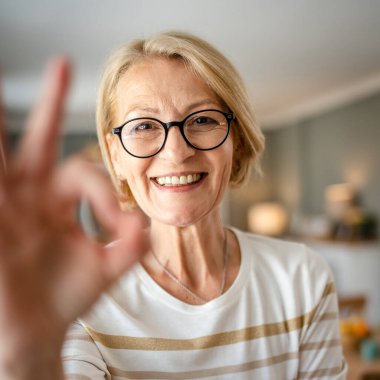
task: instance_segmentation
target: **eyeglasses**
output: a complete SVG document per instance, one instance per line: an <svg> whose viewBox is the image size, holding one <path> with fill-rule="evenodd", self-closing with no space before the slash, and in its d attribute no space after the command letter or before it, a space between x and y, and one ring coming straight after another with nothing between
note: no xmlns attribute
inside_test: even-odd
<svg viewBox="0 0 380 380"><path fill-rule="evenodd" d="M166 142L168 136L169 128L175 126L179 127L182 136L188 145L195 149L205 151L214 149L222 145L227 138L229 132L231 120L235 119L234 113L226 113L219 110L211 109L198 111L190 114L181 121L174 121L166 123L154 118L147 117L131 119L119 127L112 129L112 133L118 136L124 149L131 155L138 158L146 158L154 156L162 150Z"/></svg>

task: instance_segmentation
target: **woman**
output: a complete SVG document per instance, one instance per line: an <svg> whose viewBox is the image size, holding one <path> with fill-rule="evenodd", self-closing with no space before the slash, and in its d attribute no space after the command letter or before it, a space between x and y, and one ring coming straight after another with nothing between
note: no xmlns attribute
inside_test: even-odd
<svg viewBox="0 0 380 380"><path fill-rule="evenodd" d="M149 229L139 219L116 211L106 182L85 163L76 158L53 172L52 157L66 74L66 64L58 65L50 98L43 101L30 132L26 134L19 156L2 176L4 202L1 207L9 214L1 220L12 226L10 213L28 211L22 226L32 241L22 243L15 238L11 242L2 234L3 251L17 257L15 268L4 259L9 275L4 275L1 299L8 308L0 326L12 346L2 356L11 379L30 378L31 370L39 378L64 378L58 354L67 326L76 318L67 335L63 350L66 379L128 378L133 379L177 379L200 378L245 379L345 378L346 371L339 341L336 295L331 274L323 261L304 246L251 235L222 225L220 206L226 187L241 183L262 151L263 139L254 122L248 99L238 75L226 58L204 41L184 33L164 33L123 47L110 58L103 77L98 108L98 135L103 155L124 209L137 205L149 219ZM82 195L88 197L98 217L114 235L115 241L106 249L84 236L68 211ZM41 141L48 157L30 157L33 144ZM30 359L18 371L16 363L21 353ZM27 178L25 191L18 187ZM94 306L89 307L107 286ZM9 237L17 230L9 227ZM109 287L127 269L126 274Z"/></svg>

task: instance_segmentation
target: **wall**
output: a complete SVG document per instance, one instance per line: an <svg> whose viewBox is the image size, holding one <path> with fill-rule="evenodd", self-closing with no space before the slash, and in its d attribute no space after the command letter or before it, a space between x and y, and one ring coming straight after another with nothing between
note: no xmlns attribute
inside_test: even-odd
<svg viewBox="0 0 380 380"><path fill-rule="evenodd" d="M365 207L380 216L380 93L378 95L303 123L299 127L301 131L300 141L304 148L303 157L307 157L306 163L307 167L303 168L302 175L305 186L304 196L302 201L305 209L310 212L318 212L322 207L322 195L325 187L330 184L343 181L351 183L358 189Z"/></svg>
<svg viewBox="0 0 380 380"><path fill-rule="evenodd" d="M266 200L278 200L284 202L291 211L306 214L321 214L324 210L324 193L326 186L336 183L347 182L351 183L358 189L364 208L375 215L380 219L380 93L355 103L300 122L293 125L266 132L267 148L263 165L266 173L264 178L260 181L253 179L242 189L232 192L230 207L234 211L230 212L232 224L245 229L245 214L247 207L254 202Z"/></svg>

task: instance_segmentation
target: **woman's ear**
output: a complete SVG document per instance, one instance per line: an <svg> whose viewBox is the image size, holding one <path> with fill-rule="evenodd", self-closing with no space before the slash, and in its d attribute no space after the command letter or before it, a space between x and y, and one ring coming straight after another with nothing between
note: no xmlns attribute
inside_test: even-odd
<svg viewBox="0 0 380 380"><path fill-rule="evenodd" d="M118 179L123 180L125 179L122 173L120 161L120 143L114 135L108 134L106 136L106 141L107 145L110 155L111 163Z"/></svg>

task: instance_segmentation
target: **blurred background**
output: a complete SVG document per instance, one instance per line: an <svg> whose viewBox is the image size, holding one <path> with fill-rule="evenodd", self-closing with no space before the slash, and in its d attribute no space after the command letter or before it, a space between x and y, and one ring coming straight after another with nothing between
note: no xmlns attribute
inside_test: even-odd
<svg viewBox="0 0 380 380"><path fill-rule="evenodd" d="M112 0L108 1L0 0L0 67L8 130L13 142L18 140L28 110L38 94L43 67L50 55L67 54L74 63L75 77L67 109L61 149L62 157L79 150L89 151L96 141L94 120L98 84L104 61L111 51L126 41L164 30L178 29L194 33L206 39L227 55L240 72L245 82L260 124L266 136L267 146L263 159L264 175L260 178L254 175L244 187L230 190L223 205L225 223L254 232L305 241L326 257L332 267L342 301L356 300L355 307L349 303L347 314L360 314L364 331L367 324L372 330L380 324L380 246L378 242L380 208L380 0L280 0L190 0Z"/></svg>

